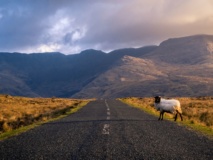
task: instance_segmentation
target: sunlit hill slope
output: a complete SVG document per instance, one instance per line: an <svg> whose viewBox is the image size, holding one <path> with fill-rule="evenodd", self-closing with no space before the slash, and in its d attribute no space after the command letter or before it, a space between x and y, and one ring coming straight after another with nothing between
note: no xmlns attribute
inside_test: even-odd
<svg viewBox="0 0 213 160"><path fill-rule="evenodd" d="M31 54L9 53L0 53L0 93L5 94L17 95L35 97L54 97L97 98L110 98L132 96L152 96L156 95L173 96L213 96L213 36L209 35L197 35L187 37L175 38L169 39L163 42L158 46L151 46L134 49L132 48L116 50L109 53L105 53L101 51L93 50L87 50L75 55L64 55L60 53Z"/></svg>

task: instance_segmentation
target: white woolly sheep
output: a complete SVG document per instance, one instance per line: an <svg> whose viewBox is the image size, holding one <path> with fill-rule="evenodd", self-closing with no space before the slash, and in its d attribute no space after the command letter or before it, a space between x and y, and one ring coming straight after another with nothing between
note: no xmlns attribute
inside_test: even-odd
<svg viewBox="0 0 213 160"><path fill-rule="evenodd" d="M169 100L164 99L159 96L156 96L155 99L155 101L154 105L157 110L160 111L160 115L158 120L163 120L163 116L165 112L175 114L174 119L175 122L177 118L177 114L179 114L181 118L181 121L183 121L182 115L182 111L181 106L179 101L174 99L167 99Z"/></svg>

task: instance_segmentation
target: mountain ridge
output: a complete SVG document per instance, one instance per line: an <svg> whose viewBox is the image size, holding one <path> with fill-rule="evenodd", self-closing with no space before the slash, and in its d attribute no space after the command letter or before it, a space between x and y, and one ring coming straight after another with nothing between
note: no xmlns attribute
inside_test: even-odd
<svg viewBox="0 0 213 160"><path fill-rule="evenodd" d="M112 98L128 96L152 96L156 95L175 96L204 96L213 95L213 36L209 35L196 35L185 37L168 39L164 41L158 46L147 46L139 48L130 48L115 50L108 53L92 49L85 50L78 54L72 55L67 55L57 52L40 54L38 53L29 54L15 53L0 53L0 94L8 94L21 96L38 97L63 97L86 98Z"/></svg>
<svg viewBox="0 0 213 160"><path fill-rule="evenodd" d="M196 36L191 36L179 38L173 38L163 41L159 46L152 54L148 55L149 59L153 55L154 55L154 59L163 61L163 62L179 64L203 64L208 63L213 61L213 36L209 35L194 35ZM160 53L161 54L156 54L156 53Z"/></svg>

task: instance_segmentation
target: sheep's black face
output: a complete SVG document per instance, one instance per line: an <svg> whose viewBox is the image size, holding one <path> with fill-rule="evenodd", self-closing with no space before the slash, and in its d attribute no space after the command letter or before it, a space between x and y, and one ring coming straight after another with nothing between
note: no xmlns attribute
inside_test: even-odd
<svg viewBox="0 0 213 160"><path fill-rule="evenodd" d="M155 99L155 103L160 103L161 99L161 97L160 96L156 96Z"/></svg>

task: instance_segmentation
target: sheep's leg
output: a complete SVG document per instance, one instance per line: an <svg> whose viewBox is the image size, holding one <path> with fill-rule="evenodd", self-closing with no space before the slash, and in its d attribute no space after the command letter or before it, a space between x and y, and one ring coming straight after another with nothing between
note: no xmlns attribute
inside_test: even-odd
<svg viewBox="0 0 213 160"><path fill-rule="evenodd" d="M161 113L160 111L160 115L158 119L159 120L161 120Z"/></svg>
<svg viewBox="0 0 213 160"><path fill-rule="evenodd" d="M174 119L175 122L177 118L177 114L176 112Z"/></svg>
<svg viewBox="0 0 213 160"><path fill-rule="evenodd" d="M163 120L164 112L162 112L162 116L161 120Z"/></svg>
<svg viewBox="0 0 213 160"><path fill-rule="evenodd" d="M183 121L183 118L181 113L179 113L180 117L181 117L181 121Z"/></svg>
<svg viewBox="0 0 213 160"><path fill-rule="evenodd" d="M160 115L158 119L158 120L162 120L163 114L162 110L161 112L160 110Z"/></svg>
<svg viewBox="0 0 213 160"><path fill-rule="evenodd" d="M161 110L160 115L158 119L159 120L163 120L164 111L162 111Z"/></svg>

